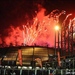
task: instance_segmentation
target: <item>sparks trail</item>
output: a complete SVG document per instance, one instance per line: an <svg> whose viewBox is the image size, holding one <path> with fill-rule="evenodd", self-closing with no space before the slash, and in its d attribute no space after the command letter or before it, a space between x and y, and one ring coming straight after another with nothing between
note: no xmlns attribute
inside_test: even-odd
<svg viewBox="0 0 75 75"><path fill-rule="evenodd" d="M42 10L38 12L36 17L33 18L33 24L31 24L27 22L27 24L25 25L23 25L23 30L20 29L20 27L15 28L11 26L7 31L8 31L8 36L4 38L4 43L5 41L6 45L10 46L10 42L11 43L15 46L21 46L23 43L25 47L25 45L30 45L28 46L32 45L37 44L35 45L43 46L47 46L48 45L50 47L54 47L54 43L55 39L54 41L55 33L55 29L54 31L55 25L58 25L59 21L59 17L63 14L65 14L65 11L58 12L60 11L58 10L57 9L52 11L51 13L46 16L44 15L45 9L40 9ZM68 15L65 19L62 24L65 24L66 20L70 15ZM12 32L9 32L10 31ZM2 42L1 43L2 45Z"/></svg>
<svg viewBox="0 0 75 75"><path fill-rule="evenodd" d="M61 13L59 13L59 10L56 9L56 10L54 10L49 15L45 16L43 11L45 10L43 9L37 14L37 16L33 19L34 20L33 25L31 25L31 27L29 27L30 25L23 25L23 29L25 30L23 31L23 36L24 36L24 47L27 43L28 45L32 45L33 43L37 43L35 42L36 41L36 39L39 39L39 36L41 36L40 38L42 38L42 33L44 36L47 35L51 37L49 33L50 33L50 30L49 29L51 29L51 31L53 31L54 34L54 30L53 29L54 28L54 25L57 25L59 21L59 17L66 12L65 11L63 11ZM42 18L40 18L41 16L42 15ZM43 14L43 15L42 14ZM52 27L53 27L53 28ZM52 28L52 29L51 29ZM51 33L52 34L52 33ZM44 38L44 37L43 38ZM43 40L43 39L42 39Z"/></svg>

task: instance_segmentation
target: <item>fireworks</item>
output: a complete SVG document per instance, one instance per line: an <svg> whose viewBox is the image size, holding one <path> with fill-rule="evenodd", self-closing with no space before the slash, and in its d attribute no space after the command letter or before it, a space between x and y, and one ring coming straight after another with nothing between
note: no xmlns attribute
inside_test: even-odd
<svg viewBox="0 0 75 75"><path fill-rule="evenodd" d="M33 45L37 44L35 45L43 46L47 46L48 45L50 47L54 47L54 45L55 39L54 41L55 35L55 29L54 29L57 24L58 26L59 20L59 18L61 15L66 13L66 11L59 12L59 10L55 9L57 10L54 10L49 14L45 16L44 14L45 10L46 9L42 9L41 11L37 13L36 17L33 18L33 23L31 24L27 22L27 24L23 25L23 30L19 28L21 27L19 27L15 28L11 26L10 29L7 29L8 33L8 36L4 38L4 40L5 44L9 46L11 42L14 46L18 46L16 45L21 46L23 43L23 46L29 45L29 46ZM75 18L71 20L70 19L69 27L70 29L71 24L74 24L74 32L75 30ZM72 15L73 14L68 14L66 18L64 20L62 24L62 25L59 26L65 25L65 23L68 17Z"/></svg>
<svg viewBox="0 0 75 75"><path fill-rule="evenodd" d="M33 22L33 25L31 25L31 28L30 25L23 25L23 29L25 30L23 31L23 36L24 36L24 47L25 45L31 45L37 42L37 41L39 41L39 45L40 45L40 41L39 41L40 38L42 40L46 42L48 42L48 40L51 40L49 39L47 40L48 37L52 38L51 36L52 36L51 34L54 34L54 30L53 29L55 25L57 25L59 21L59 16L61 16L62 14L64 14L64 11L59 14L55 12L58 12L59 10L54 10L49 15L45 16L43 11L44 11L44 9L41 10L42 11L37 14L36 18L34 18L34 22ZM41 17L41 14L42 14L42 17ZM53 35L53 38L54 38L54 35ZM53 39L52 39L53 42ZM46 36L48 36L46 37ZM52 43L52 42L50 41ZM52 45L52 46L54 46ZM44 40L43 39L44 39Z"/></svg>

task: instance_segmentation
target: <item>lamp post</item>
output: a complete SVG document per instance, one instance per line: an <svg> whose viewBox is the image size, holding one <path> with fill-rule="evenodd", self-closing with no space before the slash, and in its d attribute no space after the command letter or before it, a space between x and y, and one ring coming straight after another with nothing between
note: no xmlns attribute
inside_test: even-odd
<svg viewBox="0 0 75 75"><path fill-rule="evenodd" d="M59 29L58 31L58 53L59 51Z"/></svg>
<svg viewBox="0 0 75 75"><path fill-rule="evenodd" d="M56 54L56 30L55 32L55 56Z"/></svg>
<svg viewBox="0 0 75 75"><path fill-rule="evenodd" d="M55 26L55 57L56 55L56 30L58 30L58 52L59 50L59 26Z"/></svg>

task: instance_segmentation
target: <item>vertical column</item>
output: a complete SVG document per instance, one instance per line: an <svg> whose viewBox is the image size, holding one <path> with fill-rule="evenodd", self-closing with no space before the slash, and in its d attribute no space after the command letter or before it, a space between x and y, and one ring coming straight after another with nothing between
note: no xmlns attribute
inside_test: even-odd
<svg viewBox="0 0 75 75"><path fill-rule="evenodd" d="M42 75L43 75L43 68L42 70Z"/></svg>
<svg viewBox="0 0 75 75"><path fill-rule="evenodd" d="M29 69L28 71L28 75L29 75Z"/></svg>
<svg viewBox="0 0 75 75"><path fill-rule="evenodd" d="M66 58L66 28L65 27L67 26L64 26L64 55ZM66 66L66 63L63 64Z"/></svg>
<svg viewBox="0 0 75 75"><path fill-rule="evenodd" d="M22 69L20 69L20 75L22 75Z"/></svg>
<svg viewBox="0 0 75 75"><path fill-rule="evenodd" d="M49 53L48 44L47 46L48 56L48 61L49 59Z"/></svg>
<svg viewBox="0 0 75 75"><path fill-rule="evenodd" d="M74 57L73 59L73 70L74 68Z"/></svg>
<svg viewBox="0 0 75 75"><path fill-rule="evenodd" d="M49 74L50 75L50 69L48 70Z"/></svg>
<svg viewBox="0 0 75 75"><path fill-rule="evenodd" d="M66 29L64 25L64 56L66 56L66 35L65 37L66 33Z"/></svg>
<svg viewBox="0 0 75 75"><path fill-rule="evenodd" d="M35 65L34 58L34 48L33 46L33 50L32 61L32 70L34 67L34 63Z"/></svg>
<svg viewBox="0 0 75 75"><path fill-rule="evenodd" d="M56 54L56 30L55 32L55 56Z"/></svg>
<svg viewBox="0 0 75 75"><path fill-rule="evenodd" d="M45 64L45 70L46 68L46 62Z"/></svg>
<svg viewBox="0 0 75 75"><path fill-rule="evenodd" d="M73 44L74 44L73 37L73 26L72 24L72 54L74 57L74 50L73 49L74 45Z"/></svg>
<svg viewBox="0 0 75 75"><path fill-rule="evenodd" d="M54 73L56 75L56 70L55 68Z"/></svg>
<svg viewBox="0 0 75 75"><path fill-rule="evenodd" d="M37 70L35 68L35 75L37 75Z"/></svg>
<svg viewBox="0 0 75 75"><path fill-rule="evenodd" d="M61 69L61 75L63 75L63 69Z"/></svg>
<svg viewBox="0 0 75 75"><path fill-rule="evenodd" d="M70 53L69 42L69 25L68 27L68 54L70 57Z"/></svg>
<svg viewBox="0 0 75 75"><path fill-rule="evenodd" d="M61 60L61 65L63 68L63 60Z"/></svg>
<svg viewBox="0 0 75 75"><path fill-rule="evenodd" d="M6 71L6 69L4 69L4 75L5 75Z"/></svg>
<svg viewBox="0 0 75 75"><path fill-rule="evenodd" d="M58 53L59 51L59 29L58 31Z"/></svg>
<svg viewBox="0 0 75 75"><path fill-rule="evenodd" d="M62 26L61 29L61 55L60 55L62 58Z"/></svg>
<svg viewBox="0 0 75 75"><path fill-rule="evenodd" d="M72 69L72 75L75 75L74 69Z"/></svg>

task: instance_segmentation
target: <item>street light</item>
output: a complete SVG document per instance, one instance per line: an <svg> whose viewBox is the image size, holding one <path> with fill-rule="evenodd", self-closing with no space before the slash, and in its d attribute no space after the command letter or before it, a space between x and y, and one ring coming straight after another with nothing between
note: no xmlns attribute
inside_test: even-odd
<svg viewBox="0 0 75 75"><path fill-rule="evenodd" d="M55 30L59 30L59 26L55 26Z"/></svg>
<svg viewBox="0 0 75 75"><path fill-rule="evenodd" d="M59 26L55 26L55 56L56 54L56 30L58 30L58 52L59 50Z"/></svg>

